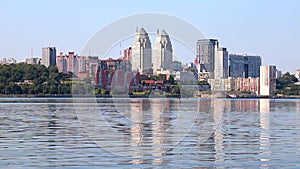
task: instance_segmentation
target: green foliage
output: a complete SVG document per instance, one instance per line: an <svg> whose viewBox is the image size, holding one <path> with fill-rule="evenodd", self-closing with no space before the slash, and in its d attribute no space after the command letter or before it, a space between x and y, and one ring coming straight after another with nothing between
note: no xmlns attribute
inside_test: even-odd
<svg viewBox="0 0 300 169"><path fill-rule="evenodd" d="M70 85L64 84L61 82L68 79L67 76L71 76L68 74L59 73L55 65L48 68L42 65L33 65L22 63L18 64L4 65L0 65L0 94L26 94L24 95L32 94L36 95L45 94L70 94L71 90L70 89Z"/></svg>
<svg viewBox="0 0 300 169"><path fill-rule="evenodd" d="M206 80L202 80L204 81L199 81L198 80L197 85L209 85L208 81Z"/></svg>
<svg viewBox="0 0 300 169"><path fill-rule="evenodd" d="M287 72L282 77L277 79L276 82L276 87L277 91L276 92L277 94L292 95L300 95L300 86L293 83L298 82L298 79L294 76L289 74L291 73Z"/></svg>
<svg viewBox="0 0 300 169"><path fill-rule="evenodd" d="M177 85L173 87L172 92L172 93L176 94L180 94L180 87Z"/></svg>

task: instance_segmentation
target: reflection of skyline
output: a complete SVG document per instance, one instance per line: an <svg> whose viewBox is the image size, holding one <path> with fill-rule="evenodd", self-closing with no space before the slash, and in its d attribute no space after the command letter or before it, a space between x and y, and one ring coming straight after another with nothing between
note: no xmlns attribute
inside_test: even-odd
<svg viewBox="0 0 300 169"><path fill-rule="evenodd" d="M169 118L164 118L164 114L168 113L166 109L169 109L170 104L170 100L166 99L153 99L151 100L152 116L153 120L152 124L153 140L153 156L156 157L153 161L153 164L163 164L164 162L163 158L160 157L165 156L165 152L166 152L165 146L166 142L171 141L167 139L169 132L166 133L166 129L168 125L165 124L169 122Z"/></svg>
<svg viewBox="0 0 300 169"><path fill-rule="evenodd" d="M235 151L247 149L247 147L256 145L249 142L254 138L258 138L259 142L260 156L259 158L261 162L269 160L265 157L270 154L270 119L269 115L270 107L270 100L265 99L257 100L224 100L212 99L210 100L200 100L198 104L199 110L201 112L200 121L198 118L198 128L202 130L199 135L203 137L204 139L207 138L207 140L201 140L201 137L199 137L199 146L200 152L212 152L214 153L205 154L200 161L207 159L214 159L214 161L220 164L224 163L226 158L231 158L224 152L231 151ZM241 113L243 113L260 112L259 117L259 123L256 127L255 123L251 123L252 119L241 119ZM260 131L258 136L255 132L253 133L244 129L244 127L248 128L251 127L255 127L261 128L261 133ZM228 139L232 140L233 138L243 140L245 144L249 143L249 145L238 144L234 142L228 142ZM207 137L210 132L213 133L208 137ZM225 114L226 111L231 113ZM262 167L268 167L263 165Z"/></svg>
<svg viewBox="0 0 300 169"><path fill-rule="evenodd" d="M158 157L152 160L154 164L161 164L165 161L161 158L164 154L165 150L164 145L166 143L165 138L168 138L165 134L165 130L166 128L165 124L171 119L163 117L163 113L170 109L170 100L166 99L152 99L148 100L144 99L139 99L141 100L130 102L131 110L131 124L132 122L131 129L131 145L134 149L133 156L136 159L132 160L132 164L140 164L146 162L141 160L146 155L145 153L148 149L148 152L152 152L151 156Z"/></svg>
<svg viewBox="0 0 300 169"><path fill-rule="evenodd" d="M259 100L260 106L260 126L261 130L259 139L260 145L260 151L261 149L260 158L261 156L260 161L265 162L271 160L266 156L269 156L271 154L270 145L270 107L270 100L268 99L261 99ZM268 167L268 165L263 163L261 167L264 168Z"/></svg>
<svg viewBox="0 0 300 169"><path fill-rule="evenodd" d="M198 145L200 150L203 151L214 152L209 155L205 158L211 159L214 159L214 161L220 163L224 162L225 153L224 150L224 143L223 139L224 135L223 128L223 114L231 107L230 102L231 101L220 99L210 99L208 100L199 100L198 103L198 107L199 115L200 119L197 120L197 124L199 131L200 129L198 140ZM206 159L199 159L200 161Z"/></svg>

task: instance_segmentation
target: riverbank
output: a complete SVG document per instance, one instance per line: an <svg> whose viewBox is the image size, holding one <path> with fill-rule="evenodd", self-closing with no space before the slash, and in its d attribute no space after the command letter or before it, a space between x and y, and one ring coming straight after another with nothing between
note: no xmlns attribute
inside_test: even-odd
<svg viewBox="0 0 300 169"><path fill-rule="evenodd" d="M180 96L182 95L0 95L0 98L184 98ZM191 98L195 98L214 99L220 98L233 99L300 99L300 95L282 96L278 96L270 97L260 96L248 95L240 96L213 94L214 95L204 94L206 95L201 95Z"/></svg>

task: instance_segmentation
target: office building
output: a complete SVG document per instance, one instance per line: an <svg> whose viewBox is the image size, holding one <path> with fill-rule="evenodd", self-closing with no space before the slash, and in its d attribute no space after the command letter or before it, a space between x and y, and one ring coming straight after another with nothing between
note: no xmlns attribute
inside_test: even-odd
<svg viewBox="0 0 300 169"><path fill-rule="evenodd" d="M133 43L132 48L132 56L130 59L132 66L132 70L140 72L144 74L151 74L152 70L152 52L151 43L148 34L145 30L144 28L140 28L140 30L137 29Z"/></svg>
<svg viewBox="0 0 300 169"><path fill-rule="evenodd" d="M272 66L268 65L269 66L260 66L260 95L262 96L266 96L270 97L275 95L276 87L276 66Z"/></svg>
<svg viewBox="0 0 300 169"><path fill-rule="evenodd" d="M196 58L199 65L198 69L202 71L199 72L206 72L208 76L209 79L213 79L214 77L215 56L216 48L218 48L218 41L214 39L201 39L196 42Z"/></svg>
<svg viewBox="0 0 300 169"><path fill-rule="evenodd" d="M51 65L56 65L56 48L54 47L44 47L46 48L42 48L42 64L47 67L49 67Z"/></svg>
<svg viewBox="0 0 300 169"><path fill-rule="evenodd" d="M215 53L214 66L214 79L221 79L228 78L228 53L226 48L217 48Z"/></svg>
<svg viewBox="0 0 300 169"><path fill-rule="evenodd" d="M153 73L156 74L157 70L166 69L171 69L171 66L173 58L173 53L172 44L169 36L166 32L165 30L161 30L161 32L160 33L158 29L157 31L156 38L153 49Z"/></svg>
<svg viewBox="0 0 300 169"><path fill-rule="evenodd" d="M229 77L236 78L242 78L255 77L253 78L259 77L260 73L259 71L261 64L261 57L259 56L242 55L234 54L229 54Z"/></svg>
<svg viewBox="0 0 300 169"><path fill-rule="evenodd" d="M227 78L228 76L228 53L226 48L220 48L219 45L218 41L214 39L202 39L197 41L196 46L196 51L197 55L196 57L195 64L197 68L197 72L199 75L199 77L205 77L209 79L220 79Z"/></svg>

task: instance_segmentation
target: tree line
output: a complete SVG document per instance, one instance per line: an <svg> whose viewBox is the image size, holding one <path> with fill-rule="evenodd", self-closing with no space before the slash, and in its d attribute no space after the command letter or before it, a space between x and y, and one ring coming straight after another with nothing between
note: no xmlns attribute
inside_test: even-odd
<svg viewBox="0 0 300 169"><path fill-rule="evenodd" d="M276 92L277 94L292 95L300 95L300 85L296 85L295 82L298 82L298 79L293 75L292 75L288 72L281 77L276 80L276 87L277 91Z"/></svg>
<svg viewBox="0 0 300 169"><path fill-rule="evenodd" d="M64 83L72 78L72 73L59 73L56 66L49 66L48 68L43 65L34 65L22 63L18 63L20 64L0 65L0 94L5 95L15 94L22 95L37 95L44 94L42 95L52 94L50 95L59 94L71 94L72 83Z"/></svg>

